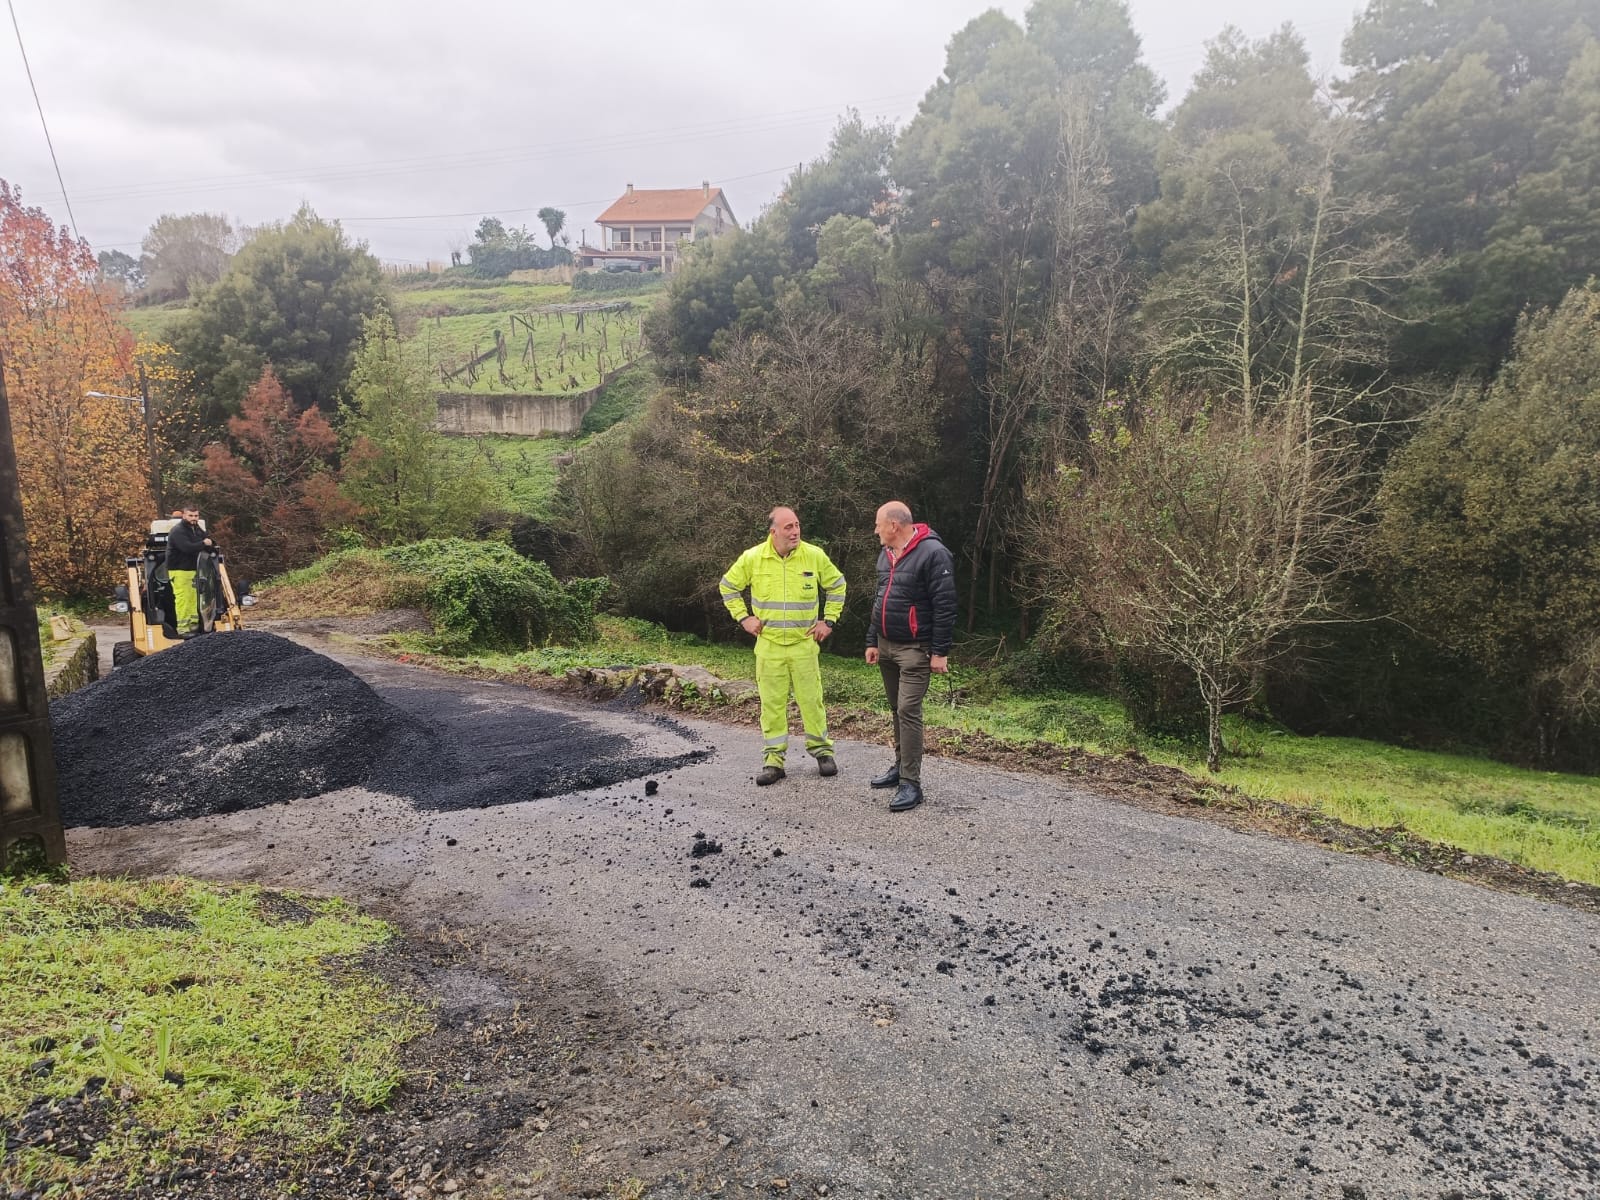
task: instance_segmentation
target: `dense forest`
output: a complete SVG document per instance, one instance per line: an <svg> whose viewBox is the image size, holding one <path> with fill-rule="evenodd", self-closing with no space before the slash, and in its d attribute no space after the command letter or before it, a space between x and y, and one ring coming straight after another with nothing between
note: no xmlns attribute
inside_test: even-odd
<svg viewBox="0 0 1600 1200"><path fill-rule="evenodd" d="M646 325L665 387L644 419L586 447L568 480L571 519L596 568L611 574L631 611L679 626L721 628L712 584L772 502L790 502L856 581L870 580L875 504L899 495L959 552L968 634L1026 640L1035 669L1115 686L1151 726L1191 730L1225 707L1254 706L1297 728L1472 742L1524 759L1596 766L1600 724L1600 296L1600 50L1593 8L1577 0L1410 0L1372 4L1345 39L1346 70L1331 86L1310 76L1305 45L1289 25L1260 42L1223 30L1188 93L1170 110L1119 0L1035 0L1021 24L991 10L950 39L945 69L902 130L845 118L828 148L743 235L702 245Z"/></svg>

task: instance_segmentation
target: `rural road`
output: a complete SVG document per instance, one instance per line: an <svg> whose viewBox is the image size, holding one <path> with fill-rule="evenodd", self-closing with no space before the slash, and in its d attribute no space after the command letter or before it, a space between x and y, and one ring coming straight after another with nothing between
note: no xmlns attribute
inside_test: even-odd
<svg viewBox="0 0 1600 1200"><path fill-rule="evenodd" d="M883 748L842 742L837 779L821 780L793 742L787 782L756 790L758 732L689 720L667 724L621 709L568 704L522 689L453 679L317 644L403 708L485 721L498 732L486 755L515 751L508 730L558 725L645 746L655 756L716 748L645 788L643 779L495 807L433 810L358 788L262 809L148 826L69 830L69 852L79 870L181 873L341 894L395 920L456 922L508 955L554 956L592 973L623 1007L695 1060L725 1143L766 1176L826 1181L827 1195L897 1197L1600 1197L1600 918L1406 869L1112 803L1064 782L932 759L923 809L892 815L865 781L886 763Z"/></svg>

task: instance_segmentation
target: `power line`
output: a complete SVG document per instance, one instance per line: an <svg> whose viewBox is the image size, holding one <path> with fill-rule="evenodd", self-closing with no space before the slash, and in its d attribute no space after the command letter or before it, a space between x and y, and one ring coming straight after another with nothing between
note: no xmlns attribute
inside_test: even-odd
<svg viewBox="0 0 1600 1200"><path fill-rule="evenodd" d="M12 0L7 0L8 9L26 74L35 103L62 197L68 213L74 236L81 240L70 200L67 194L62 173L33 76Z"/></svg>
<svg viewBox="0 0 1600 1200"><path fill-rule="evenodd" d="M16 15L13 0L7 0L8 9L27 76L60 188L62 200L67 210L74 237L80 244L87 248L89 243L79 233L71 203L66 188L37 88L34 81ZM115 348L118 343L117 333L106 307L99 285L89 289L109 342ZM123 333L131 335L125 328Z"/></svg>

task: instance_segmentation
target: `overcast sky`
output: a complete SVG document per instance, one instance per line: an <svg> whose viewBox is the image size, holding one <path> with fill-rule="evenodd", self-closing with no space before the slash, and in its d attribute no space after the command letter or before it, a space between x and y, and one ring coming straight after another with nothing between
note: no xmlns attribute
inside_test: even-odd
<svg viewBox="0 0 1600 1200"><path fill-rule="evenodd" d="M11 0L80 232L95 246L137 253L143 233L162 212L218 211L246 224L283 218L305 200L390 261L441 259L465 243L483 213L540 230L534 211L549 203L566 210L574 241L624 188L721 185L743 224L774 197L788 169L821 153L838 115L848 107L904 124L941 70L947 39L987 5L978 0L823 0L674 7L640 0L584 6L481 0L451 12L436 0L271 0ZM1131 0L1147 62L1165 79L1171 101L1181 97L1203 56L1203 43L1230 22L1257 38L1291 18L1307 41L1316 73L1331 74L1360 0ZM12 27L0 25L0 174L65 225L67 218ZM1027 3L1009 0L998 7L1020 20Z"/></svg>

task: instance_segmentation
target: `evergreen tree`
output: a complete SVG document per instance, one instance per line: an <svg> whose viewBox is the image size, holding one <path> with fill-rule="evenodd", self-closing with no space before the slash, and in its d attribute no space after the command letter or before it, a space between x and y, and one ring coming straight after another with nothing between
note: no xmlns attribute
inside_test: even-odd
<svg viewBox="0 0 1600 1200"><path fill-rule="evenodd" d="M398 339L392 320L381 313L368 319L350 379L350 401L341 408L341 430L344 453L341 492L361 510L360 526L379 544L415 541L422 538L467 535L492 498L492 483L480 458L463 459L451 453L445 437L436 431L437 402L426 362L412 345Z"/></svg>
<svg viewBox="0 0 1600 1200"><path fill-rule="evenodd" d="M1353 169L1361 188L1392 193L1405 230L1420 254L1439 257L1440 271L1409 288L1407 310L1412 318L1397 342L1398 361L1408 370L1490 369L1508 352L1518 315L1529 305L1548 306L1600 268L1600 181L1596 125L1600 104L1600 16L1588 0L1374 0L1347 37L1343 57L1354 73L1341 87L1363 118L1366 152Z"/></svg>
<svg viewBox="0 0 1600 1200"><path fill-rule="evenodd" d="M176 332L175 343L216 410L236 413L244 396L268 365L301 408L315 406L331 414L348 379L365 320L386 299L382 270L363 243L351 243L338 224L323 221L308 207L302 207L289 222L261 230L231 261L220 281L202 294L191 317Z"/></svg>
<svg viewBox="0 0 1600 1200"><path fill-rule="evenodd" d="M1353 128L1318 100L1301 38L1289 26L1254 44L1230 28L1212 43L1194 87L1173 115L1171 134L1161 153L1161 197L1140 211L1135 237L1155 272L1144 305L1152 357L1165 376L1239 402L1246 414L1306 388L1338 392L1369 382L1385 364L1386 344L1396 324L1387 311L1397 279L1407 276L1409 255L1403 241L1385 231L1383 202L1352 191L1345 172Z"/></svg>
<svg viewBox="0 0 1600 1200"><path fill-rule="evenodd" d="M1489 391L1442 410L1394 462L1383 486L1381 540L1389 566L1385 577L1402 619L1446 648L1469 657L1516 700L1505 744L1532 744L1543 759L1553 756L1576 726L1600 727L1600 287L1592 285L1572 291L1558 308L1520 321L1513 355Z"/></svg>

